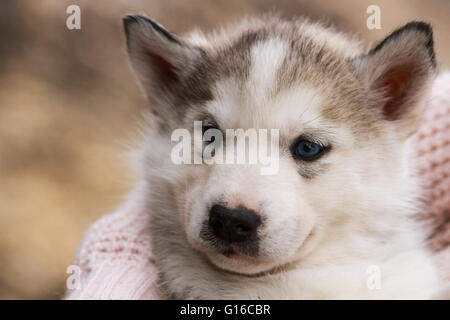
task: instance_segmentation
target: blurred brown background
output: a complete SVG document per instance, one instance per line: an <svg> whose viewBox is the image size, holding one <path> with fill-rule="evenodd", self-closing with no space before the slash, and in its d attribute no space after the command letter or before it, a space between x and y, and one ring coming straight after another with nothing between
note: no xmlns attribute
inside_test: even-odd
<svg viewBox="0 0 450 320"><path fill-rule="evenodd" d="M65 291L66 270L88 224L103 214L113 210L132 186L132 175L122 156L136 135L136 123L146 106L127 64L124 46L121 17L129 13L146 13L174 31L183 32L195 27L205 30L232 22L246 15L262 13L274 9L287 16L304 15L328 20L370 42L380 39L394 28L412 20L426 20L434 25L437 57L441 69L450 67L450 0L423 1L417 0L378 1L370 0L314 1L292 0L140 0L119 1L2 0L0 4L0 299L59 299ZM81 7L81 30L67 30L66 25L66 7L74 3ZM368 30L366 26L366 8L373 3L381 7L381 30Z"/></svg>

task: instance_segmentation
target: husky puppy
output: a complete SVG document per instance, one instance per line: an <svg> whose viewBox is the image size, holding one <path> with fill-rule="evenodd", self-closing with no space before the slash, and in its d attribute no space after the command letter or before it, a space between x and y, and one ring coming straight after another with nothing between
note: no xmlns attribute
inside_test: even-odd
<svg viewBox="0 0 450 320"><path fill-rule="evenodd" d="M231 28L207 35L197 31L183 37L170 32L156 22L143 16L131 15L123 19L131 65L150 101L150 125L137 156L140 175L147 185L149 213L151 217L153 249L159 273L159 286L162 297L182 299L361 299L430 298L438 286L438 279L429 254L424 247L423 227L418 224L414 216L420 209L421 185L411 165L413 155L408 138L415 132L426 105L427 94L435 73L435 59L431 26L422 22L411 22L396 30L368 51L356 40L329 27L303 19L289 21L273 16L248 20ZM193 134L195 121L201 121L204 131L212 129L222 133L227 129L279 129L279 168L275 175L262 175L257 164L176 164L171 160L173 131L182 127ZM192 153L202 152L194 146Z"/></svg>

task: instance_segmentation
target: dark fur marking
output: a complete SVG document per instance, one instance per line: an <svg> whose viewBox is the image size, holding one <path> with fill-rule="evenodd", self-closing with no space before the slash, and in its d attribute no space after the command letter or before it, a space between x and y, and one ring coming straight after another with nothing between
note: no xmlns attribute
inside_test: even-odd
<svg viewBox="0 0 450 320"><path fill-rule="evenodd" d="M128 40L129 33L129 29L132 23L140 23L147 26L151 28L166 38L166 39L179 45L183 44L171 33L155 21L144 16L138 15L128 15L123 18L123 23L126 34Z"/></svg>
<svg viewBox="0 0 450 320"><path fill-rule="evenodd" d="M248 77L251 62L250 51L252 46L256 43L265 39L266 35L262 30L246 32L230 44L213 52L208 52L199 48L201 56L198 60L192 71L181 81L180 85L176 90L172 90L176 97L174 103L177 107L179 118L183 117L187 108L198 105L202 105L213 99L212 88L216 81L226 78L232 77L239 81L245 81Z"/></svg>

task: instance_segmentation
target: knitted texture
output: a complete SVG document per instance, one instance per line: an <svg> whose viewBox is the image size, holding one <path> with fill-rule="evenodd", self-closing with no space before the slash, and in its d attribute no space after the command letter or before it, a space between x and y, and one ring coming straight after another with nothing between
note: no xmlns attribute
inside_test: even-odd
<svg viewBox="0 0 450 320"><path fill-rule="evenodd" d="M450 281L450 72L447 71L439 76L435 81L433 85L429 105L424 116L420 127L418 131L412 139L418 153L417 164L419 173L422 177L425 189L426 209L422 217L430 222L431 229L429 239L429 244L432 250L436 251L436 263L444 280Z"/></svg>
<svg viewBox="0 0 450 320"><path fill-rule="evenodd" d="M441 249L450 245L450 72L446 72L437 78L432 89L430 105L425 114L419 130L413 138L419 154L417 162L420 174L423 178L427 192L427 212L425 216L431 219L434 229L431 236L431 244L434 249Z"/></svg>
<svg viewBox="0 0 450 320"><path fill-rule="evenodd" d="M151 228L149 222L150 212L145 211L144 189L146 185L142 183L137 186L124 203L114 213L104 216L93 224L87 231L73 263L82 269L80 289L68 290L65 299L158 299L158 289L156 284L157 272L152 259L152 250L150 238ZM436 252L436 263L443 279L450 280L450 71L440 75L434 82L428 107L419 130L412 141L419 151L417 162L419 172L422 176L427 190L426 209L422 216L431 222L430 247Z"/></svg>
<svg viewBox="0 0 450 320"><path fill-rule="evenodd" d="M149 216L145 210L144 188L146 184L140 183L120 207L113 213L104 216L90 226L86 233L83 241L78 250L73 264L81 268L80 288L66 291L66 299L158 299L156 283L157 274L152 257L152 248L150 238Z"/></svg>

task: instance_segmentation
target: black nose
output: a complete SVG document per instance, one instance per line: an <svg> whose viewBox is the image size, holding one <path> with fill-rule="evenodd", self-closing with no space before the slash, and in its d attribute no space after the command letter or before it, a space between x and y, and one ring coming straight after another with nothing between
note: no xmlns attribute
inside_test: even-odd
<svg viewBox="0 0 450 320"><path fill-rule="evenodd" d="M249 240L256 239L256 235L257 229L260 224L260 218L255 212L242 206L232 209L230 209L224 206L215 204L210 210L209 225L213 233L216 237L229 243L242 242Z"/></svg>

